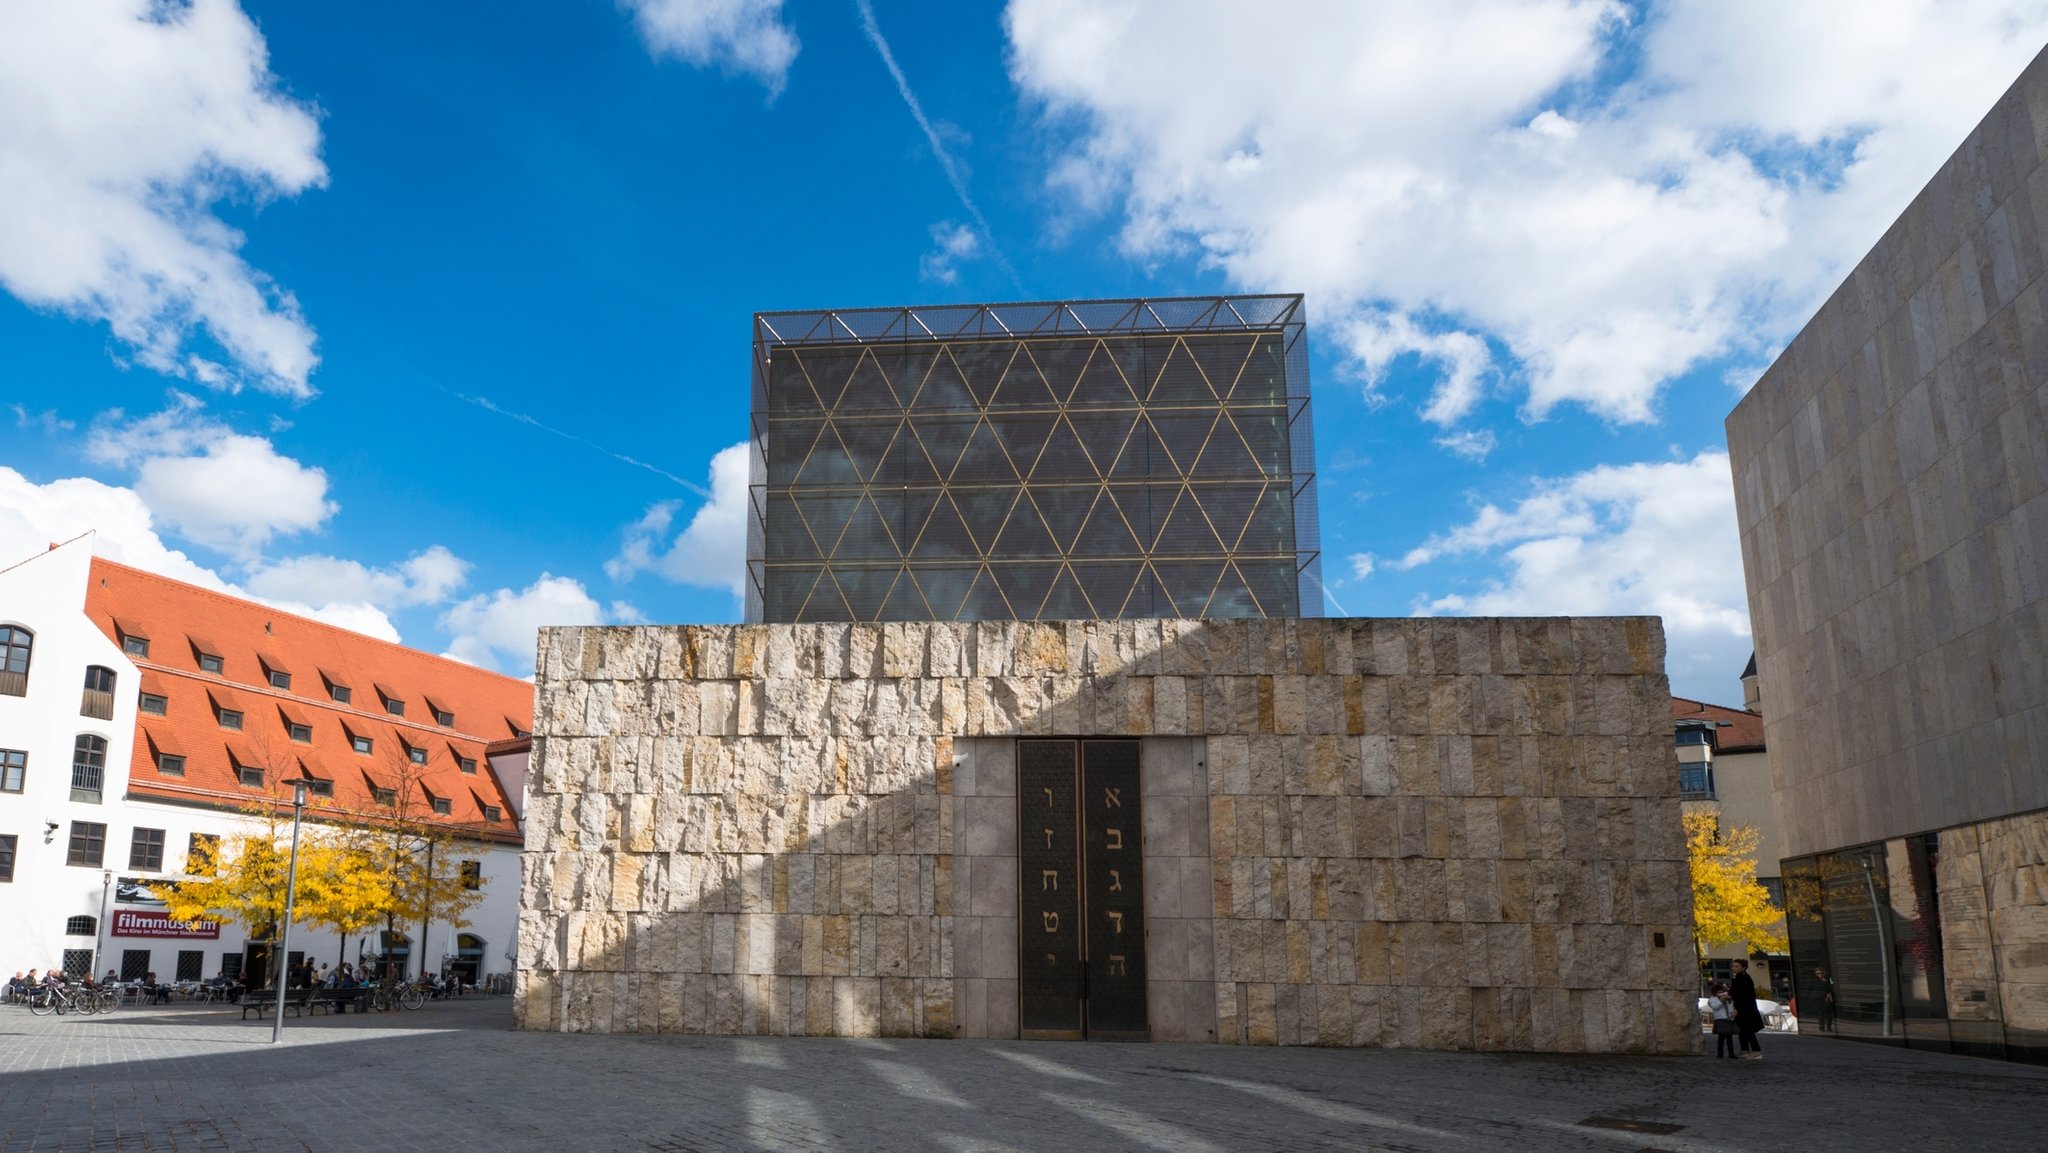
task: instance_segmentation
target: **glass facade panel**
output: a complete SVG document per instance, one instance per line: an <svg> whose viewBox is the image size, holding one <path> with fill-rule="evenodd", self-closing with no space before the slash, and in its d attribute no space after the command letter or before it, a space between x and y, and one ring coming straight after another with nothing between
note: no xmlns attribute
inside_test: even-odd
<svg viewBox="0 0 2048 1153"><path fill-rule="evenodd" d="M1783 880L1795 998L1801 1031L2028 1061L2048 1060L2037 1032L2026 1027L2025 1011L2003 1003L2003 992L2029 987L1994 961L1995 937L2018 926L1995 915L2004 898L1998 878L1985 872L1974 829L1966 827L1784 861ZM1960 850L1968 859L1964 867L1943 866L1946 854Z"/></svg>
<svg viewBox="0 0 2048 1153"><path fill-rule="evenodd" d="M747 618L754 621L1313 615L1322 603L1308 415L1305 338L1299 296L759 314L756 320Z"/></svg>

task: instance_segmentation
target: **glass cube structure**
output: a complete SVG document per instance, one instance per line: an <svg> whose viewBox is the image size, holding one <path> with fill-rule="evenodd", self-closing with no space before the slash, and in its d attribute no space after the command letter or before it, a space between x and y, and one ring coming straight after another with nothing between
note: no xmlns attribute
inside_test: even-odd
<svg viewBox="0 0 2048 1153"><path fill-rule="evenodd" d="M1283 295L760 313L755 317L746 619L754 622L1320 616L1322 605L1302 297Z"/></svg>

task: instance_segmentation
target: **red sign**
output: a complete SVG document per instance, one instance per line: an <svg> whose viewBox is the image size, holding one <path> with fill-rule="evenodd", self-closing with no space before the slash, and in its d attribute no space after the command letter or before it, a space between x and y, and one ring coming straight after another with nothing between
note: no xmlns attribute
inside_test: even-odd
<svg viewBox="0 0 2048 1153"><path fill-rule="evenodd" d="M122 910L115 913L111 933L115 936L163 938L216 939L220 936L220 922L211 920L178 921L161 912L143 912Z"/></svg>

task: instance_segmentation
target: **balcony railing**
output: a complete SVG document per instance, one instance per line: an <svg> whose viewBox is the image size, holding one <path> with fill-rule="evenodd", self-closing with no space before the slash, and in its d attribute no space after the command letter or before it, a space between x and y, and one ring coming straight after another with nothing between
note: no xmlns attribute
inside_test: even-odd
<svg viewBox="0 0 2048 1153"><path fill-rule="evenodd" d="M97 804L102 802L103 770L100 766L74 763L72 774L70 800Z"/></svg>
<svg viewBox="0 0 2048 1153"><path fill-rule="evenodd" d="M81 715L104 720L112 720L114 706L113 693L106 691L88 689L83 690Z"/></svg>

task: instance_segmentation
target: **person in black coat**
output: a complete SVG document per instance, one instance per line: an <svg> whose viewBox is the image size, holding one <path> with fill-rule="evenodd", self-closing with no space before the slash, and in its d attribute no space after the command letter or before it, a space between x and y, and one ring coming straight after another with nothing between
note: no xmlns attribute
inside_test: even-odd
<svg viewBox="0 0 2048 1153"><path fill-rule="evenodd" d="M1732 962L1733 976L1730 982L1730 990L1739 1039L1740 1057L1759 1061L1762 1056L1756 1035L1764 1028L1764 1022L1758 1006L1754 983L1748 972L1748 962L1737 958Z"/></svg>

